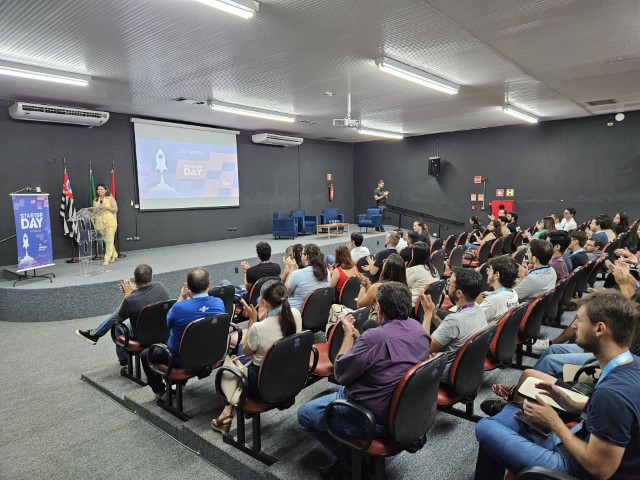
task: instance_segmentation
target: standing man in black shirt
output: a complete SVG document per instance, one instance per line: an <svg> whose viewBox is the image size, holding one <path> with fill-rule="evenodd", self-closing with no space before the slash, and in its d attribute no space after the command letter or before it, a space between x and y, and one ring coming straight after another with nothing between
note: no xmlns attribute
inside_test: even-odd
<svg viewBox="0 0 640 480"><path fill-rule="evenodd" d="M384 224L384 217L387 205L387 199L389 192L384 190L384 182L381 178L378 183L377 187L374 191L373 196L376 201L376 206L380 209L382 217ZM375 229L378 231L384 231L383 226L379 229Z"/></svg>

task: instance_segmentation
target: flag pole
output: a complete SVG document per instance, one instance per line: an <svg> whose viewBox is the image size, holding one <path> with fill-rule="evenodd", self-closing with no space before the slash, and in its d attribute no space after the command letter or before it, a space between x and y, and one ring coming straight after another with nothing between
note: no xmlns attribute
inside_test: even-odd
<svg viewBox="0 0 640 480"><path fill-rule="evenodd" d="M75 252L75 248L74 239L71 235L70 239L71 243L71 258L70 258L65 262L68 263L79 263L79 259ZM63 162L64 170L66 173L66 157L63 157Z"/></svg>
<svg viewBox="0 0 640 480"><path fill-rule="evenodd" d="M127 254L125 254L120 251L120 230L119 225L116 231L115 246L118 258L125 258ZM112 160L111 183L110 188L111 186L112 193L117 203L117 198L115 192L115 162L116 161Z"/></svg>

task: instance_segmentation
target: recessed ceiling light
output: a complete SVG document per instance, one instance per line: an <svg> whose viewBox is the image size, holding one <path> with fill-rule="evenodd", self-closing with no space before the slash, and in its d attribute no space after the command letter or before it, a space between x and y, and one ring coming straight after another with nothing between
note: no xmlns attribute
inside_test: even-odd
<svg viewBox="0 0 640 480"><path fill-rule="evenodd" d="M217 9L246 19L250 19L255 15L259 8L259 4L257 1L249 0L192 0Z"/></svg>

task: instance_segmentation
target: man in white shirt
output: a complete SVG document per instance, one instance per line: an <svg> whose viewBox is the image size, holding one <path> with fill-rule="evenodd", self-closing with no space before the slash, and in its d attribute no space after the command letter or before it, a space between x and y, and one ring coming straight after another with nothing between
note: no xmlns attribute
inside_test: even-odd
<svg viewBox="0 0 640 480"><path fill-rule="evenodd" d="M370 252L368 248L362 246L363 240L363 235L358 232L352 232L351 235L351 240L347 243L347 247L350 249L350 253L353 261L356 263L362 258L370 255Z"/></svg>
<svg viewBox="0 0 640 480"><path fill-rule="evenodd" d="M573 207L565 208L564 213L563 212L564 217L560 224L561 229L568 232L577 229L577 224L574 218L576 211Z"/></svg>
<svg viewBox="0 0 640 480"><path fill-rule="evenodd" d="M494 322L498 320L511 308L518 305L518 296L512 289L518 276L518 266L512 258L506 255L491 258L489 261L488 276L488 282L492 291L483 292L476 301L484 312L488 323Z"/></svg>

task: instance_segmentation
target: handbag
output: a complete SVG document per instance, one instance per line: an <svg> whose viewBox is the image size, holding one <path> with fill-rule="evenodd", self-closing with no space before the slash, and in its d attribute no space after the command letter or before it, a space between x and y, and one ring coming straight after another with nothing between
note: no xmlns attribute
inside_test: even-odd
<svg viewBox="0 0 640 480"><path fill-rule="evenodd" d="M343 305L333 303L330 309L326 331L328 332L330 327L336 323L337 323L340 318L346 315L353 310Z"/></svg>
<svg viewBox="0 0 640 480"><path fill-rule="evenodd" d="M476 258L476 250L474 249L467 249L463 254L463 256L465 259L472 260Z"/></svg>
<svg viewBox="0 0 640 480"><path fill-rule="evenodd" d="M228 403L234 406L237 406L243 389L243 384L231 373L227 371L223 371L221 379L220 387L226 398ZM226 355L223 366L235 368L236 369L246 376L248 372L248 364L243 364L238 356L234 355Z"/></svg>

